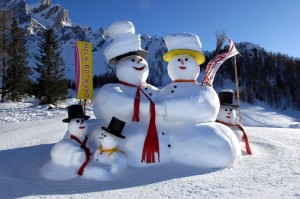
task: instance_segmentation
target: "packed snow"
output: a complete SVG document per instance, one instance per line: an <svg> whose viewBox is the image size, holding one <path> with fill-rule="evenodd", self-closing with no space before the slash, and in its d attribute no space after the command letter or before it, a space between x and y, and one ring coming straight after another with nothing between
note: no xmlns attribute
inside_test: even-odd
<svg viewBox="0 0 300 199"><path fill-rule="evenodd" d="M300 117L299 112L284 113L280 114L275 110L262 104L254 106L242 103L241 107L243 118L243 124L247 133L252 149L253 155L243 155L240 161L229 168L223 169L199 169L179 164L165 164L159 167L135 168L129 167L127 172L118 180L105 182L83 179L79 177L70 180L54 181L44 179L40 174L40 168L49 161L51 148L63 138L68 127L62 121L67 115L66 109L48 109L37 106L34 100L29 100L23 103L0 103L0 124L1 128L0 137L2 141L0 145L0 174L0 198L100 198L217 198L300 198L300 141L299 132ZM90 122L95 118L89 105L87 112L91 117ZM259 118L259 128L254 121L258 119L257 115L264 116ZM290 125L298 128L287 128ZM74 102L75 98L66 103Z"/></svg>

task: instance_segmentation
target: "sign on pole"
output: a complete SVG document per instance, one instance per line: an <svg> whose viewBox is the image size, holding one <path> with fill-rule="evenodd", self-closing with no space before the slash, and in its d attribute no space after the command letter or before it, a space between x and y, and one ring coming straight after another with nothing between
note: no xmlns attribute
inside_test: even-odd
<svg viewBox="0 0 300 199"><path fill-rule="evenodd" d="M75 49L75 79L76 95L77 99L93 99L93 82L92 61L92 45L90 42L76 41L74 49Z"/></svg>

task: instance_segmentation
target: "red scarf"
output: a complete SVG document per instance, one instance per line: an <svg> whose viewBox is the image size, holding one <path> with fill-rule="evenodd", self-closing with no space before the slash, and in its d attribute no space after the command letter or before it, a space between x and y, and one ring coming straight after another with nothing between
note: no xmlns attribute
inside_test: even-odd
<svg viewBox="0 0 300 199"><path fill-rule="evenodd" d="M233 123L234 124L224 122L217 120L216 121L216 122L221 123L227 126L236 126L243 132L242 141L245 142L245 147L247 154L252 155L252 154L249 143L246 133L243 127L239 124Z"/></svg>
<svg viewBox="0 0 300 199"><path fill-rule="evenodd" d="M90 150L86 145L88 138L86 135L85 138L83 142L80 141L76 136L72 135L71 136L70 138L75 140L76 141L80 144L82 149L84 149L86 155L86 159L84 163L82 164L77 173L78 175L82 176L85 168L88 163L90 160L90 154L91 156Z"/></svg>
<svg viewBox="0 0 300 199"><path fill-rule="evenodd" d="M147 98L150 102L150 118L149 125L146 138L145 139L143 149L142 158L141 162L151 163L155 163L155 153L157 153L158 158L158 162L160 162L159 143L157 130L156 125L156 116L155 105L151 98L141 89L141 85L138 86L121 81L119 83L127 86L136 87L137 89L134 102L134 110L133 114L132 121L138 122L140 121L139 117L140 97L140 92L142 92Z"/></svg>

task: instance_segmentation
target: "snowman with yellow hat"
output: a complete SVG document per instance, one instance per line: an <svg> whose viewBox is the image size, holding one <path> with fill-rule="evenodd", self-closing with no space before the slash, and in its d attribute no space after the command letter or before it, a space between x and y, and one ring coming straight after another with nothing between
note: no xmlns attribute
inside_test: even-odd
<svg viewBox="0 0 300 199"><path fill-rule="evenodd" d="M185 164L201 168L222 168L231 166L240 156L240 151L237 139L233 132L227 127L221 124L215 123L216 118L220 107L218 95L212 87L208 86L201 86L197 81L200 71L199 65L206 61L202 51L202 46L198 36L191 33L180 33L182 34L170 35L164 38L168 51L162 58L168 62L168 73L173 82L161 89L158 101L163 104L164 110L163 116L158 118L157 123L159 131L163 131L165 135L169 137L170 143L170 150L174 161Z"/></svg>
<svg viewBox="0 0 300 199"><path fill-rule="evenodd" d="M214 89L209 86L201 86L197 81L200 71L199 65L205 61L205 58L202 52L202 46L199 38L197 35L190 33L182 33L165 37L165 41L168 51L163 57L164 60L168 62L168 73L172 81L172 82L160 91L160 99L164 102L165 114L163 119L167 121L194 122L208 122L215 121L220 106L218 96Z"/></svg>
<svg viewBox="0 0 300 199"><path fill-rule="evenodd" d="M107 126L112 117L116 117L125 122L127 127L123 132L127 139L123 146L124 150L127 155L128 164L132 166L138 166L144 163L156 163L160 161L160 145L156 127L156 110L159 109L154 102L157 96L158 90L155 86L145 83L149 73L148 63L145 59L147 52L141 48L141 42L140 35L135 33L135 29L131 21L118 21L110 25L106 32L112 37L112 42L107 46L104 52L106 59L110 66L116 68L116 75L120 82L107 84L102 87L95 96L93 109L96 117L104 123L100 126Z"/></svg>

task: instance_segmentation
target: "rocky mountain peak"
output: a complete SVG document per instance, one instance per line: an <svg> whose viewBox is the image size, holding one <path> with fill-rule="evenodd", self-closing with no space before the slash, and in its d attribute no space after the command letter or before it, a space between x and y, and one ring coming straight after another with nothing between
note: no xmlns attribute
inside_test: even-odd
<svg viewBox="0 0 300 199"><path fill-rule="evenodd" d="M50 5L51 7L51 0L41 0L41 4L49 7Z"/></svg>

